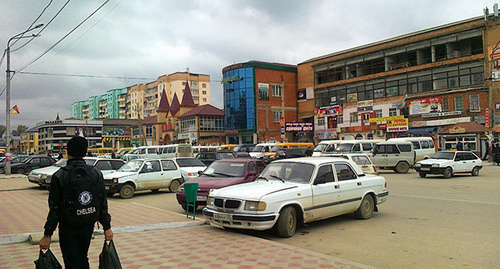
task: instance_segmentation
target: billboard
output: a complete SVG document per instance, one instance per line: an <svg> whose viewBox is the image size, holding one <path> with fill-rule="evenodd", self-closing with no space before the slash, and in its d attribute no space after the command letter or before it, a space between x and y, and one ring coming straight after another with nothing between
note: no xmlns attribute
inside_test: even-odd
<svg viewBox="0 0 500 269"><path fill-rule="evenodd" d="M285 125L285 131L288 132L311 132L314 130L313 123L305 122L286 122Z"/></svg>
<svg viewBox="0 0 500 269"><path fill-rule="evenodd" d="M442 110L442 103L440 95L439 97L431 97L419 99L417 99L409 101L409 114L412 115L417 115L427 113L432 113L441 112Z"/></svg>

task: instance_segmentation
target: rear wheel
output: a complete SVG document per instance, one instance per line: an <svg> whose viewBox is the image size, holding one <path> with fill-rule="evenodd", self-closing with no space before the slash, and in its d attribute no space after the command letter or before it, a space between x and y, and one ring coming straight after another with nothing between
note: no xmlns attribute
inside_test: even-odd
<svg viewBox="0 0 500 269"><path fill-rule="evenodd" d="M447 167L444 172L443 174L444 178L451 178L452 174L452 169L449 167Z"/></svg>
<svg viewBox="0 0 500 269"><path fill-rule="evenodd" d="M169 191L173 193L176 193L180 191L180 185L181 185L179 181L179 180L176 179L172 181L169 187Z"/></svg>
<svg viewBox="0 0 500 269"><path fill-rule="evenodd" d="M479 167L474 167L471 173L473 177L474 176L478 176L479 174L479 169L480 171Z"/></svg>
<svg viewBox="0 0 500 269"><path fill-rule="evenodd" d="M427 174L422 172L419 172L419 175L421 178L425 178Z"/></svg>
<svg viewBox="0 0 500 269"><path fill-rule="evenodd" d="M398 173L406 173L408 172L410 167L408 163L404 162L400 162L396 165L395 170Z"/></svg>
<svg viewBox="0 0 500 269"><path fill-rule="evenodd" d="M277 232L280 237L288 238L293 236L296 230L297 224L297 214L295 208L291 206L288 206L281 211L280 216L277 222Z"/></svg>
<svg viewBox="0 0 500 269"><path fill-rule="evenodd" d="M372 217L374 210L374 201L372 196L370 195L366 195L363 199L358 209L355 213L355 216L360 219L368 219Z"/></svg>
<svg viewBox="0 0 500 269"><path fill-rule="evenodd" d="M120 190L120 197L124 199L128 199L133 197L134 193L134 189L133 186L126 184Z"/></svg>

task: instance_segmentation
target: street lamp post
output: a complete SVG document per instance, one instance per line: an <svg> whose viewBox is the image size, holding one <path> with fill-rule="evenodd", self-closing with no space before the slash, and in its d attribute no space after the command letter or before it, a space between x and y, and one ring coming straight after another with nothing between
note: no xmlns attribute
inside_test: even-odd
<svg viewBox="0 0 500 269"><path fill-rule="evenodd" d="M22 36L26 33L38 28L42 27L44 25L41 23L24 31L10 38L7 43L6 54L6 153L5 172L6 176L11 174L10 141L10 99L10 88L11 72L15 72L10 70L10 42L14 40L19 40L17 39L25 38L38 37L38 34L34 34L30 36Z"/></svg>

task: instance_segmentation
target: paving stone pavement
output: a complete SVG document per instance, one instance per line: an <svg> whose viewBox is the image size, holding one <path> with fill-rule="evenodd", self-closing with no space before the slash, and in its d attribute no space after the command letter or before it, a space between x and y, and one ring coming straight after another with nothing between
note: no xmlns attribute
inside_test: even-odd
<svg viewBox="0 0 500 269"><path fill-rule="evenodd" d="M365 265L255 237L204 225L202 219L192 220L184 215L136 203L130 200L118 200L110 199L109 205L112 216L112 225L115 232L115 245L124 268L255 268L374 268ZM47 191L39 188L27 181L26 177L15 175L8 176L2 175L0 179L0 240L7 235L18 235L24 233L41 232L48 211L47 204ZM5 244L0 244L0 269L23 268L34 268L34 262L38 257L39 247L26 242ZM98 268L98 258L104 239L101 233L96 233L89 250L90 268ZM51 249L61 263L63 262L58 242L52 242Z"/></svg>

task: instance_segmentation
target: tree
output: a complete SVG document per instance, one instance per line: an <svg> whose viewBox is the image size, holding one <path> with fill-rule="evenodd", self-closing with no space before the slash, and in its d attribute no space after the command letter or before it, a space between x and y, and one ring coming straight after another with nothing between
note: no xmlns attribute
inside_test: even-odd
<svg viewBox="0 0 500 269"><path fill-rule="evenodd" d="M4 137L3 136L6 131L6 126L4 125L0 125L0 137Z"/></svg>
<svg viewBox="0 0 500 269"><path fill-rule="evenodd" d="M16 130L13 130L12 133L13 136L18 136L25 132L28 128L27 126L23 125L18 125Z"/></svg>

